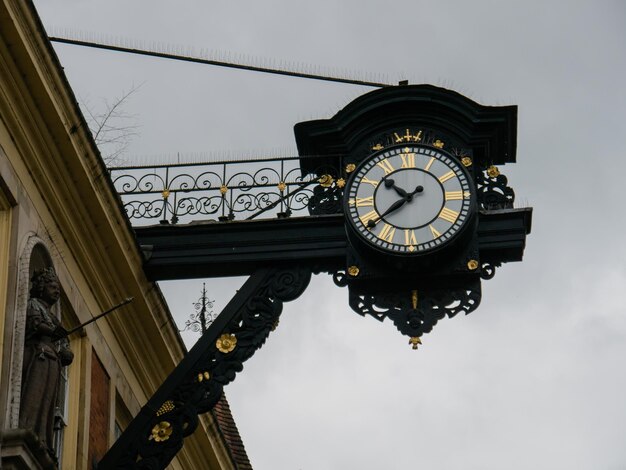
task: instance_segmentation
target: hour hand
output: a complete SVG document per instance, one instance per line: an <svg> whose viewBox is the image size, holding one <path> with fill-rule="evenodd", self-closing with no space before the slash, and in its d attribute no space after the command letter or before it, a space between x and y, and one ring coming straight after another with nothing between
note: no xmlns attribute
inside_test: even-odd
<svg viewBox="0 0 626 470"><path fill-rule="evenodd" d="M395 180L389 178L384 181L385 187L389 188L393 188L398 194L404 198L408 197L407 196L407 192L403 189L395 185Z"/></svg>

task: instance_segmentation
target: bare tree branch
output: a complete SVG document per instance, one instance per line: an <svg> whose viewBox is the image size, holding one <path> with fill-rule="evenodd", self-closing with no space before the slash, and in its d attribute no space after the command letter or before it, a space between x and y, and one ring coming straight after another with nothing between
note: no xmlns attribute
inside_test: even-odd
<svg viewBox="0 0 626 470"><path fill-rule="evenodd" d="M124 107L132 96L140 89L141 84L137 86L133 85L128 91L124 91L112 104L104 98L104 111L100 112L93 109L86 100L80 98L80 103L83 110L90 130L107 166L118 165L124 163L121 158L122 154L128 149L133 137L139 135L136 115L126 112Z"/></svg>

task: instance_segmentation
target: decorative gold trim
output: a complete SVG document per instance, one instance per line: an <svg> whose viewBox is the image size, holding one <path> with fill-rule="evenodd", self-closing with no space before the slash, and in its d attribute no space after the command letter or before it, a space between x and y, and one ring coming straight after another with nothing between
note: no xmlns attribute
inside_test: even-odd
<svg viewBox="0 0 626 470"><path fill-rule="evenodd" d="M478 261L474 259L470 259L467 263L467 266L469 270L473 271L477 269L478 269L479 265Z"/></svg>
<svg viewBox="0 0 626 470"><path fill-rule="evenodd" d="M170 190L169 189L165 189L162 191L162 195L163 199L167 199L168 198L170 194Z"/></svg>
<svg viewBox="0 0 626 470"><path fill-rule="evenodd" d="M419 349L418 348L418 345L421 345L422 343L420 338L418 337L411 337L409 341L409 344L412 345L412 349L415 350Z"/></svg>
<svg viewBox="0 0 626 470"><path fill-rule="evenodd" d="M350 277L355 277L359 275L360 271L360 270L357 266L353 265L351 266L349 266L347 272L348 270L348 275L352 276Z"/></svg>
<svg viewBox="0 0 626 470"><path fill-rule="evenodd" d="M284 192L287 186L285 182L281 181L282 182L279 182L277 186L279 190L279 191Z"/></svg>
<svg viewBox="0 0 626 470"><path fill-rule="evenodd" d="M489 177L494 178L495 178L500 175L500 171L494 164L487 169L487 173Z"/></svg>
<svg viewBox="0 0 626 470"><path fill-rule="evenodd" d="M346 165L345 168L346 173L350 173L354 171L356 169L356 165L354 163L350 163Z"/></svg>
<svg viewBox="0 0 626 470"><path fill-rule="evenodd" d="M171 411L175 408L173 401L169 400L165 401L156 413L157 416L161 416Z"/></svg>
<svg viewBox="0 0 626 470"><path fill-rule="evenodd" d="M462 157L461 162L465 167L467 167L471 166L473 162L471 157L465 156L466 157Z"/></svg>
<svg viewBox="0 0 626 470"><path fill-rule="evenodd" d="M173 429L170 423L166 421L162 421L155 425L152 429L151 434L148 440L153 440L156 442L161 442L165 441L169 439L172 433Z"/></svg>
<svg viewBox="0 0 626 470"><path fill-rule="evenodd" d="M433 142L433 146L441 149L442 148L445 146L444 142L438 139Z"/></svg>
<svg viewBox="0 0 626 470"><path fill-rule="evenodd" d="M418 300L418 294L417 290L413 290L411 294L411 298L413 310L417 310Z"/></svg>
<svg viewBox="0 0 626 470"><path fill-rule="evenodd" d="M207 371L199 373L198 372L197 380L199 383L205 380L209 380L210 378L210 373Z"/></svg>
<svg viewBox="0 0 626 470"><path fill-rule="evenodd" d="M342 188L344 187L346 183L345 179L341 178L340 178L336 180L336 185L338 188Z"/></svg>
<svg viewBox="0 0 626 470"><path fill-rule="evenodd" d="M218 338L216 342L216 346L219 351L225 354L232 352L235 348L237 343L237 339L235 335L225 333Z"/></svg>
<svg viewBox="0 0 626 470"><path fill-rule="evenodd" d="M334 180L332 176L328 174L323 174L318 180L319 183L321 187L327 188L331 186Z"/></svg>
<svg viewBox="0 0 626 470"><path fill-rule="evenodd" d="M220 193L223 195L225 195L227 193L228 189L229 188L225 185L221 185L220 189Z"/></svg>
<svg viewBox="0 0 626 470"><path fill-rule="evenodd" d="M371 148L372 149L370 150L377 151L384 149L384 146L379 143L376 144L376 145Z"/></svg>

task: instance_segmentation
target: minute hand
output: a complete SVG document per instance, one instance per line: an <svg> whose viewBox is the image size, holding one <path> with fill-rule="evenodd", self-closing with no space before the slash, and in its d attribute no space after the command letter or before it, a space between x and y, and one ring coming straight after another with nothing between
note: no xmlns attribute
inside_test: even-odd
<svg viewBox="0 0 626 470"><path fill-rule="evenodd" d="M382 214L378 218L369 220L367 226L372 229L377 223L379 221L383 218L402 207L409 200L406 197L399 200L394 203Z"/></svg>

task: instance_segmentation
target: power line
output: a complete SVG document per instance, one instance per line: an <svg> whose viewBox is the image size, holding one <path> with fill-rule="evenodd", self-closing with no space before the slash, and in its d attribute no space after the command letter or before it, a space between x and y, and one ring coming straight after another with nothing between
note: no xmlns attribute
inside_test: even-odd
<svg viewBox="0 0 626 470"><path fill-rule="evenodd" d="M256 72L332 82L356 85L379 88L391 86L391 84L372 81L335 77L319 74L299 72L288 70L242 64L238 63L195 57L163 52L100 43L89 41L58 37L49 37L50 41L60 43L133 54L189 62Z"/></svg>

